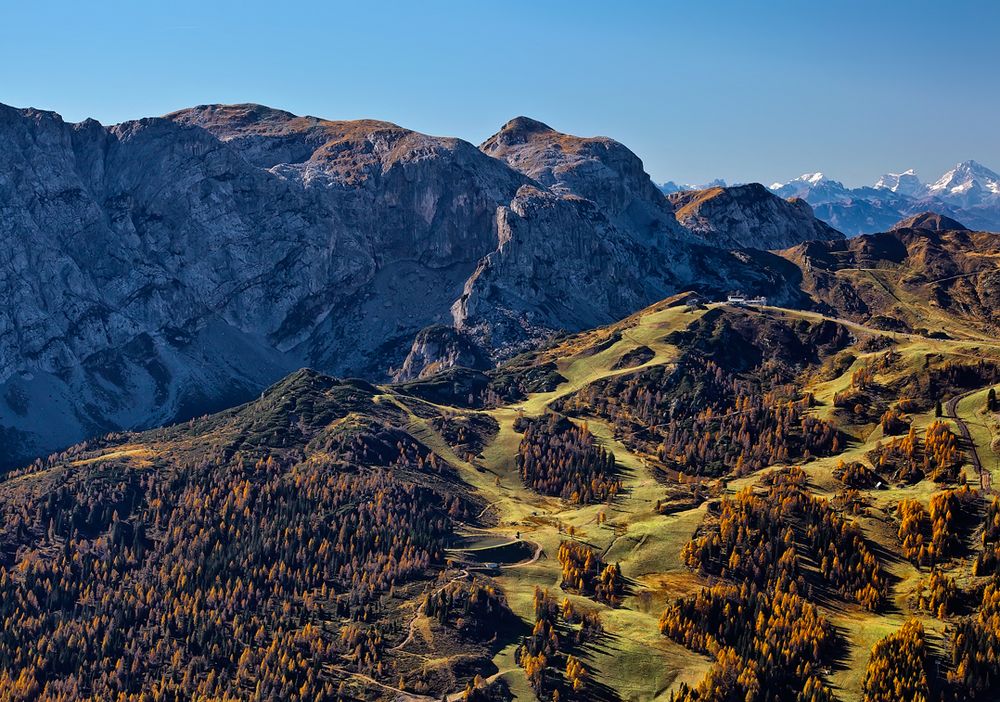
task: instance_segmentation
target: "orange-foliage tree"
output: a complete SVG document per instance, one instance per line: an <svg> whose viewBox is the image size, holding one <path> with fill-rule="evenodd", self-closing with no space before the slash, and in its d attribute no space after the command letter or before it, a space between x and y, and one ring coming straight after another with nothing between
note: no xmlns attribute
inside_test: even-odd
<svg viewBox="0 0 1000 702"><path fill-rule="evenodd" d="M948 675L948 680L958 687L962 695L961 699L995 700L1000 692L1000 581L994 579L984 589L980 608L974 616L959 621L951 635L951 657L952 669Z"/></svg>
<svg viewBox="0 0 1000 702"><path fill-rule="evenodd" d="M884 412L880 420L881 427L885 436L895 435L900 434L908 430L909 424L898 407L891 407Z"/></svg>
<svg viewBox="0 0 1000 702"><path fill-rule="evenodd" d="M962 699L995 700L1000 692L1000 582L995 577L983 590L982 601L975 615L959 621L951 634L951 659L952 669L948 675L948 680L957 686Z"/></svg>
<svg viewBox="0 0 1000 702"><path fill-rule="evenodd" d="M786 381L787 374L765 369L749 375L731 373L713 361L692 355L684 358L675 370L663 367L627 374L589 385L562 403L566 412L584 411L607 418L623 441L634 448L656 455L668 466L687 473L701 475L742 474L773 464L814 456L835 454L844 443L833 426L808 414L809 396L799 397L793 385Z"/></svg>
<svg viewBox="0 0 1000 702"><path fill-rule="evenodd" d="M906 435L894 438L884 444L878 446L869 454L879 470L891 470L894 479L905 482L914 483L926 478L939 482L953 482L959 478L959 469L963 461L963 455L958 445L958 437L951 431L946 422L934 421L926 430L923 441L919 440L915 427L911 426Z"/></svg>
<svg viewBox="0 0 1000 702"><path fill-rule="evenodd" d="M974 574L978 576L989 575L1000 575L1000 498L994 497L987 507L981 539L984 547L978 555L973 569Z"/></svg>
<svg viewBox="0 0 1000 702"><path fill-rule="evenodd" d="M879 640L873 648L862 682L863 698L864 702L899 702L904 699L910 702L929 702L931 697L925 637L922 624L916 619L907 622L898 631Z"/></svg>
<svg viewBox="0 0 1000 702"><path fill-rule="evenodd" d="M848 486L852 488L867 489L875 487L880 482L879 475L862 463L855 461L847 463L839 459L837 466L834 470L834 475Z"/></svg>
<svg viewBox="0 0 1000 702"><path fill-rule="evenodd" d="M958 525L963 518L968 518L975 510L978 493L966 485L959 488L936 493L931 497L929 511L918 500L904 499L897 506L897 514L900 520L898 532L904 556L919 566L929 566L943 561L955 555L961 547Z"/></svg>
<svg viewBox="0 0 1000 702"><path fill-rule="evenodd" d="M515 658L524 671L529 682L538 697L543 700L590 699L589 672L584 663L571 653L572 647L602 633L597 615L593 613L576 612L567 600L560 606L548 591L536 587L534 595L534 613L535 621L531 634L525 637L515 653ZM572 639L566 635L577 624L581 625Z"/></svg>
<svg viewBox="0 0 1000 702"><path fill-rule="evenodd" d="M812 702L833 701L832 693L819 677L818 669L829 656L835 640L834 629L815 607L797 594L795 582L781 578L765 591L745 583L739 586L718 584L678 600L664 611L659 620L660 632L696 651L716 654L716 663L702 682L693 689L683 684L674 699L679 701L800 699Z"/></svg>
<svg viewBox="0 0 1000 702"><path fill-rule="evenodd" d="M332 459L208 457L174 468L52 469L50 482L21 483L19 500L0 499L0 552L7 561L0 575L0 690L30 690L19 697L0 692L0 699L102 699L115 700L259 699L336 700L338 685L331 666L378 676L384 671L384 636L399 626L383 619L383 595L443 560L445 541L452 529L452 514L466 509L453 499L398 475L429 473L428 484L437 479L433 459L387 437L369 444L346 442L376 461L384 450L397 453L392 467L351 465Z"/></svg>
<svg viewBox="0 0 1000 702"><path fill-rule="evenodd" d="M943 573L935 567L926 580L921 585L917 598L917 604L918 608L928 611L939 618L943 619L955 611L958 601L958 589L954 578Z"/></svg>
<svg viewBox="0 0 1000 702"><path fill-rule="evenodd" d="M519 417L515 423L515 430L524 433L516 459L518 470L525 485L543 494L559 496L572 502L584 504L610 500L619 492L620 482L616 476L615 455L597 444L586 426L577 426L567 419L554 414L535 420Z"/></svg>
<svg viewBox="0 0 1000 702"><path fill-rule="evenodd" d="M859 529L832 510L825 500L810 495L803 489L805 476L801 469L790 469L776 475L767 490L761 494L748 487L722 502L717 527L689 541L682 554L688 565L707 574L752 582L762 587L781 576L805 589L806 583L798 552L805 551L818 565L822 582L869 609L878 609L888 594L888 581L876 557L867 545Z"/></svg>
<svg viewBox="0 0 1000 702"><path fill-rule="evenodd" d="M562 587L567 590L592 596L599 600L615 606L620 602L624 588L624 582L619 564L604 564L593 549L576 541L563 541L560 545L557 556L562 569Z"/></svg>
<svg viewBox="0 0 1000 702"><path fill-rule="evenodd" d="M477 640L484 641L496 636L503 627L512 624L513 615L507 604L504 594L493 584L473 577L470 581L453 580L435 591L429 593L424 597L423 610L424 614L437 620L443 624L449 624L461 633Z"/></svg>

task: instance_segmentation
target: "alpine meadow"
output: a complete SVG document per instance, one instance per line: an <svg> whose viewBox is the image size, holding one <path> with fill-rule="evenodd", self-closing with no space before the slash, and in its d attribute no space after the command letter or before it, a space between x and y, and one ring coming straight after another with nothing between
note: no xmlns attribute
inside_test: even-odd
<svg viewBox="0 0 1000 702"><path fill-rule="evenodd" d="M257 1L143 6L55 4L51 21L30 7L0 10L0 77L0 151L0 702L944 702L1000 700L1000 372L1000 187L997 80L988 48L1000 14L989 2L774 4L599 3L487 6L434 0L424 6L294 3L280 13ZM943 34L962 39L970 54L946 72L932 48ZM436 123L469 137L426 135Z"/></svg>

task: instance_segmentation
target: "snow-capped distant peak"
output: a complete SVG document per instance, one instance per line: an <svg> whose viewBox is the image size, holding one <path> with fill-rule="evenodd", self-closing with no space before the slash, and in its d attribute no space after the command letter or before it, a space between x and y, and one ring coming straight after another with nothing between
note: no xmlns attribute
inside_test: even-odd
<svg viewBox="0 0 1000 702"><path fill-rule="evenodd" d="M707 189L720 187L724 188L727 187L727 183L725 179L720 178L716 178L711 181L700 186L698 189Z"/></svg>
<svg viewBox="0 0 1000 702"><path fill-rule="evenodd" d="M825 183L831 183L835 182L827 178L823 172L809 172L801 175L787 182L775 182L771 184L770 189L775 190L788 186L816 186Z"/></svg>
<svg viewBox="0 0 1000 702"><path fill-rule="evenodd" d="M899 173L888 173L881 176L874 186L875 189L887 190L901 195L916 196L922 193L924 189L923 185L912 168Z"/></svg>
<svg viewBox="0 0 1000 702"><path fill-rule="evenodd" d="M973 160L961 162L928 187L928 193L946 200L957 200L967 205L984 198L991 199L1000 195L1000 177L997 173Z"/></svg>
<svg viewBox="0 0 1000 702"><path fill-rule="evenodd" d="M786 183L773 183L770 188L772 192L784 198L803 198L813 205L842 199L848 197L846 189L840 182L830 179L821 172L809 172L802 175Z"/></svg>
<svg viewBox="0 0 1000 702"><path fill-rule="evenodd" d="M812 173L805 173L792 181L799 181L815 185L827 180L825 176L822 172L816 172Z"/></svg>
<svg viewBox="0 0 1000 702"><path fill-rule="evenodd" d="M717 187L727 187L727 183L725 179L717 178L705 184L699 185L688 183L678 183L674 181L668 181L658 186L661 191L667 195L678 192L696 190L704 190Z"/></svg>
<svg viewBox="0 0 1000 702"><path fill-rule="evenodd" d="M917 178L914 169L910 168L898 173L888 173L881 176L878 182L888 181L893 182L897 181L901 178L906 178L910 177ZM877 183L875 187L880 187Z"/></svg>

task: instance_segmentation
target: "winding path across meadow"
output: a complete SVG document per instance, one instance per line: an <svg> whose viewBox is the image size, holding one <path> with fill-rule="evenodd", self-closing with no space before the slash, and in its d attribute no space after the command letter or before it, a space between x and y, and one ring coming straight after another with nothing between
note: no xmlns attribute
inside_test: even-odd
<svg viewBox="0 0 1000 702"><path fill-rule="evenodd" d="M966 422L959 415L957 411L958 402L976 391L970 391L953 397L946 403L946 414L955 421L963 438L968 445L970 452L970 459L980 479L981 489L985 492L992 492L992 474L983 468L976 446Z"/></svg>

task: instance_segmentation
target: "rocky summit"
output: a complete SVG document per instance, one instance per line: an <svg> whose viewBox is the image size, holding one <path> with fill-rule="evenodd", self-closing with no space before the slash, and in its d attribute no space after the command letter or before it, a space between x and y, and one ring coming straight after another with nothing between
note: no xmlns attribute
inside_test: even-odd
<svg viewBox="0 0 1000 702"><path fill-rule="evenodd" d="M802 242L804 237L811 240L828 240L845 238L843 234L815 217L809 204L801 198L783 199L773 194L762 185L757 183L730 187L717 187L701 190L679 192L669 195L669 200L676 208L676 217L683 226L720 246L747 246L764 249L786 248Z"/></svg>
<svg viewBox="0 0 1000 702"><path fill-rule="evenodd" d="M207 105L107 127L92 120L70 124L53 112L0 106L0 239L3 243L0 284L6 303L0 313L0 444L8 465L105 431L143 427L188 417L248 399L282 375L303 366L376 380L419 377L425 370L469 361L490 365L554 334L606 324L681 289L766 291L790 301L798 294L785 261L739 248L769 249L816 237L818 225L804 209L781 203L793 216L779 232L744 225L684 226L631 151L612 139L571 137L525 117L512 120L479 148L460 139L426 136L381 120L331 121L254 105Z"/></svg>
<svg viewBox="0 0 1000 702"><path fill-rule="evenodd" d="M956 231L963 230L968 231L968 228L959 222L949 217L930 211L926 211L904 219L895 224L890 230L893 231L901 229L928 229L934 231Z"/></svg>

